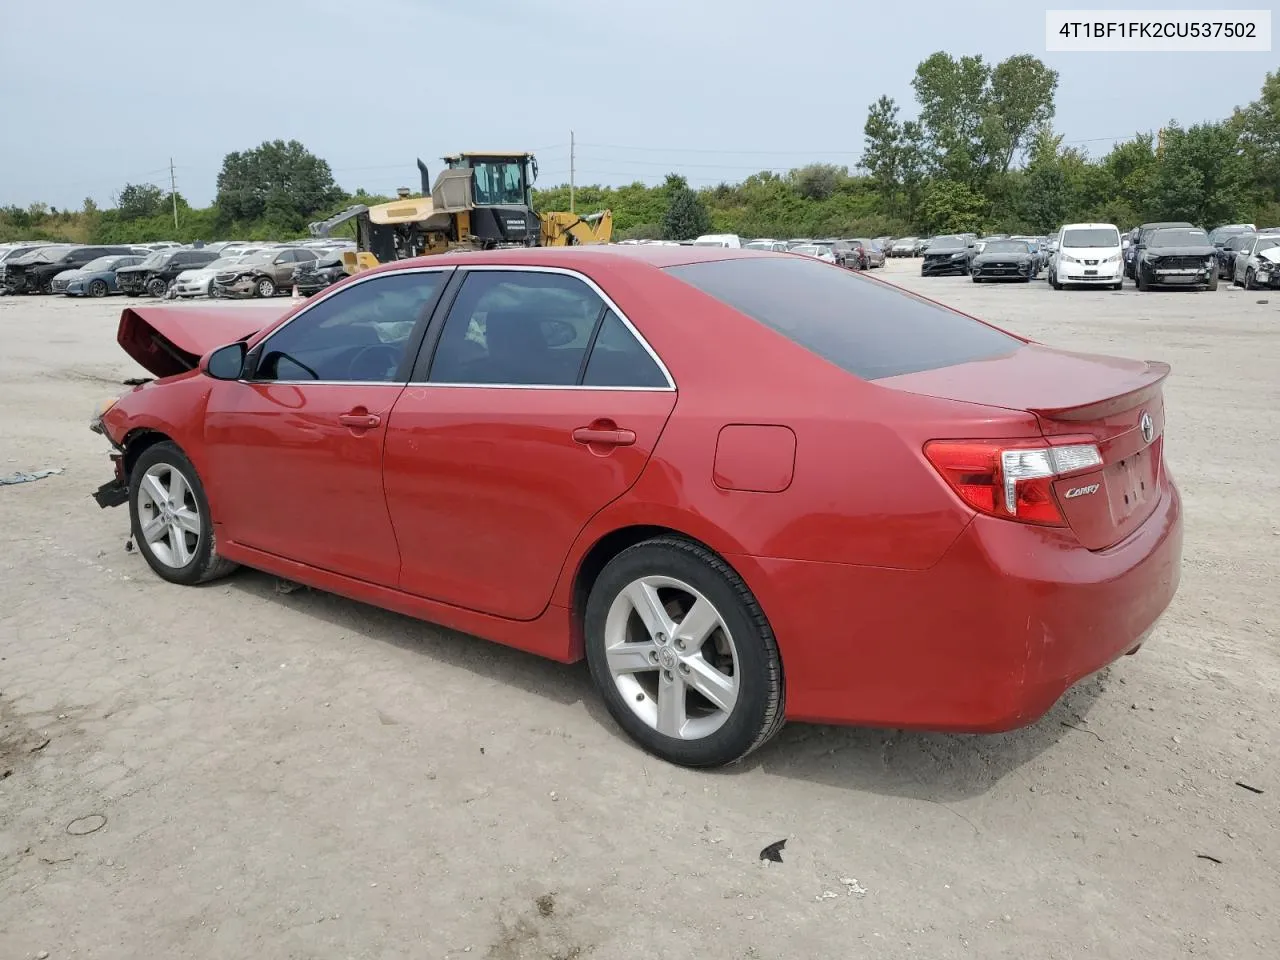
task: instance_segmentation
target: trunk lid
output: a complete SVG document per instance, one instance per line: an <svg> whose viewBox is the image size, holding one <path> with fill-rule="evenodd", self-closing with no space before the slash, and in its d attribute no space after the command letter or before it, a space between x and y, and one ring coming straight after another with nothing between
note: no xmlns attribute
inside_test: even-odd
<svg viewBox="0 0 1280 960"><path fill-rule="evenodd" d="M201 357L212 349L246 338L272 324L287 312L290 307L272 305L234 309L211 307L178 308L167 306L127 308L122 311L116 341L134 360L157 377L173 376L196 368Z"/></svg>
<svg viewBox="0 0 1280 960"><path fill-rule="evenodd" d="M1165 413L1162 386L1171 369L1166 363L1056 350L1032 343L1002 357L876 380L878 385L913 393L1033 413L1050 445L1096 443L1103 463L1091 471L1055 481L1052 485L1063 516L1084 547L1102 550L1127 537L1151 515L1158 501L1161 480Z"/></svg>

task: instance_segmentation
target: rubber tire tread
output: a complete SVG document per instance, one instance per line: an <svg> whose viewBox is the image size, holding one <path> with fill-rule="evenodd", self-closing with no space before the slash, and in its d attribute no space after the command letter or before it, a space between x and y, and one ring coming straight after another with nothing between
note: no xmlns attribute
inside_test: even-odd
<svg viewBox="0 0 1280 960"><path fill-rule="evenodd" d="M690 767L716 767L738 763L772 739L785 726L785 687L781 659L771 626L752 592L733 568L717 555L702 545L679 536L663 536L643 541L618 553L597 577L587 604L584 621L588 662L593 679L612 716L645 750L673 763ZM765 675L763 681L766 701L758 727L743 746L716 753L684 750L674 753L663 748L662 741L671 741L645 726L622 700L603 657L602 635L604 619L616 593L602 597L602 584L607 584L611 573L632 562L639 555L666 551L678 562L691 562L722 581L740 608L737 612L751 624L755 640L760 644ZM601 639L593 643L590 629L599 620ZM689 576L678 570L666 570L667 575L690 581ZM705 594L700 584L690 583ZM743 641L735 638L739 647Z"/></svg>
<svg viewBox="0 0 1280 960"><path fill-rule="evenodd" d="M217 556L215 536L209 504L197 471L180 447L171 441L161 441L143 451L134 464L129 477L129 505L131 532L137 548L154 572L163 579L176 584L193 586L226 576L238 568L239 564ZM137 486L146 470L160 462L168 463L181 469L189 484L200 508L203 528L201 542L196 556L187 566L176 571L152 559L141 533L136 497Z"/></svg>

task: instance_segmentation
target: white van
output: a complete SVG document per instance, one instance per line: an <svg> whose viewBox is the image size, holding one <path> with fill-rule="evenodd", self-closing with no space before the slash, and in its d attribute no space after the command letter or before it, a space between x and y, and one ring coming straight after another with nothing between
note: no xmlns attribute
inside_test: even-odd
<svg viewBox="0 0 1280 960"><path fill-rule="evenodd" d="M1079 223L1062 226L1056 236L1057 248L1048 265L1048 279L1053 289L1060 290L1067 284L1102 285L1114 290L1123 289L1123 251L1119 229L1115 225L1102 223Z"/></svg>
<svg viewBox="0 0 1280 960"><path fill-rule="evenodd" d="M692 246L708 246L739 249L743 246L742 240L738 235L728 234L711 234L699 236L693 241Z"/></svg>

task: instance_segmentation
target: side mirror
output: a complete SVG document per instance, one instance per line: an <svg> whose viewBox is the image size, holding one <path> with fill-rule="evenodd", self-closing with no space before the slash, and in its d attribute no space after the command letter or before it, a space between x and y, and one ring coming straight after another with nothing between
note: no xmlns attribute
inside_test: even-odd
<svg viewBox="0 0 1280 960"><path fill-rule="evenodd" d="M204 361L202 369L206 376L219 380L232 381L240 379L243 372L247 350L246 342L239 341L213 350Z"/></svg>

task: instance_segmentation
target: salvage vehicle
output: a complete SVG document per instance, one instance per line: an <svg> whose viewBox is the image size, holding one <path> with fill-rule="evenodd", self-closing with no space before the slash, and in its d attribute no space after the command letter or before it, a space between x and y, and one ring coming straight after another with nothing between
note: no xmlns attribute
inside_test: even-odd
<svg viewBox="0 0 1280 960"><path fill-rule="evenodd" d="M1114 290L1123 289L1123 249L1119 230L1116 225L1104 223L1077 223L1063 226L1056 236L1056 249L1049 259L1047 280L1054 290L1061 290L1066 285L1102 285Z"/></svg>
<svg viewBox="0 0 1280 960"><path fill-rule="evenodd" d="M968 236L960 235L941 235L934 238L924 252L921 270L921 276L935 276L953 274L968 274L971 249Z"/></svg>
<svg viewBox="0 0 1280 960"><path fill-rule="evenodd" d="M295 269L293 282L301 296L308 297L341 280L347 275L347 268L342 251L319 251L320 255L317 260L299 263Z"/></svg>
<svg viewBox="0 0 1280 960"><path fill-rule="evenodd" d="M1220 246L1216 246L1216 255L1218 266L1218 274L1220 279L1227 279L1234 282L1236 258L1240 251L1246 247L1251 246L1256 234L1252 233L1239 233L1231 236Z"/></svg>
<svg viewBox="0 0 1280 960"><path fill-rule="evenodd" d="M831 264L839 264L838 256L832 244L811 243L792 246L788 253L812 258Z"/></svg>
<svg viewBox="0 0 1280 960"><path fill-rule="evenodd" d="M42 247L51 246L49 242L16 243L0 247L0 294L8 293L5 283L6 263L24 256Z"/></svg>
<svg viewBox="0 0 1280 960"><path fill-rule="evenodd" d="M1195 286L1216 291L1218 284L1217 256L1203 229L1193 228L1163 228L1155 230L1144 236L1134 266L1138 289L1146 291L1155 286Z"/></svg>
<svg viewBox="0 0 1280 960"><path fill-rule="evenodd" d="M1036 274L1036 256L1027 242L1008 239L987 241L981 252L973 257L970 266L970 276L975 283L987 280L1016 280L1029 283Z"/></svg>
<svg viewBox="0 0 1280 960"><path fill-rule="evenodd" d="M216 275L233 267L247 256L265 248L247 245L220 249L218 259L201 266L182 270L173 281L168 292L174 297L185 298L204 296L217 297L217 292L213 281Z"/></svg>
<svg viewBox="0 0 1280 960"><path fill-rule="evenodd" d="M1254 233L1258 231L1254 224L1231 224L1216 227L1208 234L1210 242L1219 250L1232 237L1242 234Z"/></svg>
<svg viewBox="0 0 1280 960"><path fill-rule="evenodd" d="M1253 241L1240 251L1236 258L1232 280L1233 284L1250 290L1262 287L1275 287L1277 276L1273 257L1263 255L1280 247L1280 235L1269 235L1259 234L1254 237Z"/></svg>
<svg viewBox="0 0 1280 960"><path fill-rule="evenodd" d="M289 292L297 265L317 259L317 250L298 247L267 248L240 259L234 265L215 275L211 291L214 296L234 298L258 297L269 298L281 293Z"/></svg>
<svg viewBox="0 0 1280 960"><path fill-rule="evenodd" d="M913 257L918 255L917 250L918 238L914 237L904 237L894 241L885 254L890 257Z"/></svg>
<svg viewBox="0 0 1280 960"><path fill-rule="evenodd" d="M64 271L78 268L101 256L112 255L129 255L135 252L130 246L51 244L31 251L25 255L6 261L5 284L9 294L29 293L52 294L52 282L55 276Z"/></svg>
<svg viewBox="0 0 1280 960"><path fill-rule="evenodd" d="M1280 244L1266 248L1256 253L1258 263L1252 278L1257 288L1280 289Z"/></svg>
<svg viewBox="0 0 1280 960"><path fill-rule="evenodd" d="M884 266L886 261L884 250L876 241L865 238L854 238L845 242L855 245L858 249L858 255L860 263L860 269L871 269Z"/></svg>
<svg viewBox="0 0 1280 960"><path fill-rule="evenodd" d="M94 495L103 507L126 504L136 549L158 577L175 584L203 583L242 565L568 663L585 658L600 696L619 725L645 749L673 763L709 767L742 759L790 720L976 732L1008 730L1036 721L1075 683L1144 644L1178 588L1183 531L1180 495L1163 461L1167 364L1051 349L884 282L800 256L681 246L638 245L466 253L367 269L288 309L134 306L122 311L117 342L156 378L107 403L92 424L112 445L112 476Z"/></svg>
<svg viewBox="0 0 1280 960"><path fill-rule="evenodd" d="M157 250L136 266L122 268L117 271L117 282L124 293L129 296L139 296L145 294L155 297L162 297L167 294L177 278L184 270L205 266L218 258L218 252L204 248L166 248Z"/></svg>
<svg viewBox="0 0 1280 960"><path fill-rule="evenodd" d="M763 238L759 238L750 241L744 244L744 249L764 251L767 252L787 252L789 248L785 241Z"/></svg>
<svg viewBox="0 0 1280 960"><path fill-rule="evenodd" d="M1170 222L1155 222L1145 223L1133 229L1130 234L1131 244L1123 251L1124 261L1124 275L1137 282L1136 264L1141 250L1146 246L1147 240L1155 230L1166 228L1194 228L1194 224L1187 222L1168 221Z"/></svg>
<svg viewBox="0 0 1280 960"><path fill-rule="evenodd" d="M116 272L121 268L137 265L143 261L143 256L132 254L130 255L114 255L97 258L77 270L61 274L54 278L52 292L74 297L83 296L98 298L121 293L116 278Z"/></svg>

